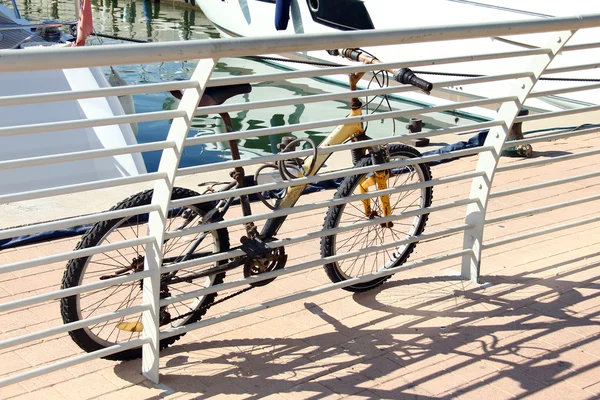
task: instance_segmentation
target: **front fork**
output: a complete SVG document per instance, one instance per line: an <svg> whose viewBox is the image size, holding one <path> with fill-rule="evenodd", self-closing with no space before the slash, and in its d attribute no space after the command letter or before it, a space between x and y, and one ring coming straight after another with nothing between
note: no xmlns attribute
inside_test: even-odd
<svg viewBox="0 0 600 400"><path fill-rule="evenodd" d="M361 194L365 194L369 192L369 187L376 186L378 191L384 190L388 188L388 181L390 177L390 170L383 170L381 171L375 171L374 174L364 178L359 184L359 189ZM371 149L372 165L379 165L387 162L389 158L385 148L380 146L375 146ZM392 215L391 205L389 195L379 196L381 204L381 212L384 214L380 217L387 217ZM376 215L376 211L373 210L371 204L371 199L364 199L362 201L365 214L369 219L373 219ZM392 222L388 222L383 225L386 227L392 227Z"/></svg>
<svg viewBox="0 0 600 400"><path fill-rule="evenodd" d="M389 170L377 171L372 175L362 180L359 185L360 194L368 193L369 187L376 186L378 190L383 190L388 188L387 183L391 174ZM377 145L370 148L370 153L373 160L373 165L385 164L389 158L385 147ZM380 198L383 216L386 217L392 214L389 195L382 195ZM371 199L366 199L362 201L366 217L373 220L377 213L373 211L371 205ZM352 98L351 103L352 112L350 116L361 115L362 104L358 98ZM350 87L351 91L357 90L358 81L363 77L364 73L358 73L349 75ZM356 164L365 154L365 149L352 149L353 164ZM350 140L355 141L361 141L370 139L363 131L355 136ZM383 225L388 228L393 226L392 222L388 222Z"/></svg>

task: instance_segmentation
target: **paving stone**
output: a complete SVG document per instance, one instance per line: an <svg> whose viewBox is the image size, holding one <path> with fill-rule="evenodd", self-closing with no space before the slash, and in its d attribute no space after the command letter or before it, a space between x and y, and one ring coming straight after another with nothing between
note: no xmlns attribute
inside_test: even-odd
<svg viewBox="0 0 600 400"><path fill-rule="evenodd" d="M547 386L531 394L528 398L544 400L562 400L566 399L573 400L586 400L594 398L589 392L581 391L577 387L566 382L561 382Z"/></svg>
<svg viewBox="0 0 600 400"><path fill-rule="evenodd" d="M72 381L76 376L66 370L59 370L43 375L41 379L33 379L25 380L20 383L25 389L31 392L45 388L61 383L67 383Z"/></svg>
<svg viewBox="0 0 600 400"><path fill-rule="evenodd" d="M329 388L335 393L342 395L354 396L358 393L370 388L376 387L377 383L361 373L360 369L355 366L332 372L328 374L315 379L315 381Z"/></svg>
<svg viewBox="0 0 600 400"><path fill-rule="evenodd" d="M24 394L19 395L16 399L23 400L37 400L42 399L47 400L45 399L52 400L66 400L67 398L62 395L62 394L52 387L48 387L43 389L38 390Z"/></svg>
<svg viewBox="0 0 600 400"><path fill-rule="evenodd" d="M148 400L158 400L165 397L162 396L166 391L155 388L152 388L145 385L133 385L115 391L110 393L99 396L98 399L103 400L143 399Z"/></svg>
<svg viewBox="0 0 600 400"><path fill-rule="evenodd" d="M327 386L322 385L317 382L310 381L293 387L287 390L280 393L280 395L286 399L290 400L303 399L315 399L313 398L333 400L343 398L343 396L334 392L326 387Z"/></svg>
<svg viewBox="0 0 600 400"><path fill-rule="evenodd" d="M94 398L114 391L119 388L103 377L97 374L88 374L53 386L58 392L67 399L80 400Z"/></svg>
<svg viewBox="0 0 600 400"><path fill-rule="evenodd" d="M9 399L18 398L18 396L23 395L28 393L26 389L20 384L19 383L15 383L15 384L8 385L0 388L0 398L5 399Z"/></svg>
<svg viewBox="0 0 600 400"><path fill-rule="evenodd" d="M466 399L479 400L483 399L490 400L494 400L513 399L512 395L494 386L481 382L473 382L466 387L464 387L458 391L452 391L451 396L460 399Z"/></svg>
<svg viewBox="0 0 600 400"><path fill-rule="evenodd" d="M46 363L55 362L76 354L72 347L72 343L68 343L60 339L52 339L42 342L33 342L30 346L16 350L16 353L32 365L40 365Z"/></svg>
<svg viewBox="0 0 600 400"><path fill-rule="evenodd" d="M600 279L597 272L600 265L600 225L592 224L485 250L482 259L483 286L459 279L461 258L397 273L384 285L370 292L357 294L336 290L192 331L161 355L161 387L154 387L140 372L141 361L117 362L98 360L0 389L0 397L16 398L148 398L152 399L233 398L306 399L322 398L391 399L443 398L473 399L538 398L542 400L592 398L600 397ZM321 266L276 279L271 285L256 289L209 309L209 317L330 283ZM33 366L38 367L82 352L65 334L42 342L34 342L0 351L0 374L11 374ZM581 197L598 190L600 178L489 201L489 218ZM58 288L65 263L57 263L38 268L0 275L0 297L4 303ZM590 203L584 206L492 224L484 230L487 242L599 214L600 206ZM56 301L0 315L0 340L61 324L58 305ZM560 169L532 168L526 174L500 173L495 178L494 192L582 173L597 167L597 160L581 159L563 163ZM0 265L71 250L77 242L76 238L0 252ZM446 254L462 246L462 233L419 243L408 263ZM322 214L301 213L291 218L281 237L306 234L322 227ZM465 206L431 214L426 233L464 223ZM288 267L320 258L318 239L304 245L287 246ZM470 186L470 181L436 187L435 205L462 199ZM592 144L580 138L549 144L536 144L535 151L577 151ZM475 157L433 168L436 178L475 168ZM329 198L333 191L302 197L302 205ZM231 227L232 244L245 232L241 227ZM228 274L228 280L241 279L240 270ZM501 159L503 166L520 160ZM235 206L230 217L241 214Z"/></svg>
<svg viewBox="0 0 600 400"><path fill-rule="evenodd" d="M0 354L0 375L14 374L16 373L23 372L31 367L29 363L17 354L13 352L9 352Z"/></svg>

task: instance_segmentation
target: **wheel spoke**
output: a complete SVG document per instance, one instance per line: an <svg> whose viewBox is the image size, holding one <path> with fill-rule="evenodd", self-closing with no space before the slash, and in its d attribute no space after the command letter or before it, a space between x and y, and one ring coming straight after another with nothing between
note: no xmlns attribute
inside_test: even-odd
<svg viewBox="0 0 600 400"><path fill-rule="evenodd" d="M139 314L137 319L136 321L136 325L140 323L141 322L142 314ZM131 341L132 340L135 333L136 333L135 330L132 330L131 335L130 333L129 341ZM138 335L139 337L139 332Z"/></svg>
<svg viewBox="0 0 600 400"><path fill-rule="evenodd" d="M110 255L106 253L100 253L102 254L114 261L120 266L124 268L128 267L128 265L121 262L117 260L113 257ZM126 260L127 263L127 258L120 253L119 250L115 250ZM111 244L111 242L107 240L108 243ZM103 264L106 265L110 265L108 264Z"/></svg>
<svg viewBox="0 0 600 400"><path fill-rule="evenodd" d="M360 242L361 242L363 238L368 238L369 235L372 228L368 227L366 232L359 235L357 235L353 237L350 237L355 239L348 249L347 252L349 252Z"/></svg>
<svg viewBox="0 0 600 400"><path fill-rule="evenodd" d="M375 196L369 199L371 214L366 216L362 201L350 202L344 205L331 207L326 220L326 228L346 227L370 219L373 225L342 234L332 235L335 239L322 239L322 256L327 257L359 250L367 250L401 241L408 237L421 234L424 227L422 220L427 218L427 214L392 221L388 224L377 223L377 219L382 219L388 216L384 209L382 196ZM410 244L392 248L385 248L365 253L353 258L326 265L327 272L334 282L367 275L384 268L397 265L400 260L406 260L415 244ZM431 187L419 189L410 189L391 194L386 197L393 216L397 216L420 207L429 207ZM430 179L429 167L425 164L399 168L398 173L391 173L387 181L387 188L399 188ZM360 194L359 184L373 174L349 176L342 183L335 197L342 198ZM399 145L390 145L390 161L403 160L419 156L417 151L407 146ZM375 286L387 279L383 277L369 282L352 285L348 290L363 291ZM368 158L360 162L360 166L373 165Z"/></svg>
<svg viewBox="0 0 600 400"><path fill-rule="evenodd" d="M136 244L86 257L70 260L63 281L63 289L98 281L105 276L113 276L118 270L120 276L126 276L139 270L145 254L145 246ZM140 302L142 291L141 281L137 280L132 282L95 290L75 296L67 296L61 300L63 321L69 323L94 316L126 309ZM127 317L96 323L84 329L72 331L72 335L83 350L91 351L118 343L130 341L141 335L136 330L122 327L121 322L138 326L141 321L142 312ZM142 214L117 220L113 220L95 224L86 234L86 239L77 249L81 249L126 241L138 236L148 228L148 220ZM189 234L177 237L165 242L163 247L164 253L174 260L194 251L192 255L204 256L208 254L217 254L217 249L228 250L227 242L219 242L223 237L220 229L219 233L209 232L205 234ZM169 211L166 229L178 231L197 224L201 221L204 210L196 205ZM214 282L216 276L192 279L172 285L166 281L161 282L161 296L167 293L181 294L208 287ZM206 304L207 299L211 299L215 296L199 296L185 301L179 301L168 306L174 317L192 312ZM120 210L150 205L152 192L143 192L124 201L115 208ZM191 277L214 263L182 270L178 272L178 276ZM191 190L176 188L171 199L180 199L199 195ZM190 318L174 321L178 324L185 324ZM135 354L139 349L125 351ZM115 358L121 358L120 353L116 353Z"/></svg>
<svg viewBox="0 0 600 400"><path fill-rule="evenodd" d="M123 284L125 285L120 285L111 293L103 299L100 300L95 303L84 308L83 307L81 311L85 311L94 306L97 304L97 306L87 315L93 315L98 309L101 306L112 296L121 292L122 292L131 286L132 287L131 291L133 291L133 285ZM123 286L120 290L116 290L121 286Z"/></svg>
<svg viewBox="0 0 600 400"><path fill-rule="evenodd" d="M130 302L128 301L131 296L133 292L133 288L125 300L123 300L117 308L116 311L120 310L124 303L127 302L127 309L129 306ZM114 331L118 326L118 322L113 328L113 329L109 335L108 338L110 338L110 337ZM136 294L134 298L137 297L141 291L138 287L138 291ZM101 331L105 328L103 327L100 331L95 334L100 335ZM125 320L124 319L124 317L119 320L121 321Z"/></svg>
<svg viewBox="0 0 600 400"><path fill-rule="evenodd" d="M350 235L347 239L344 240L340 246L339 244L339 249L343 249L348 242L353 239L356 239L358 235L364 235L362 232L364 228L361 228L358 232L358 233L354 235Z"/></svg>

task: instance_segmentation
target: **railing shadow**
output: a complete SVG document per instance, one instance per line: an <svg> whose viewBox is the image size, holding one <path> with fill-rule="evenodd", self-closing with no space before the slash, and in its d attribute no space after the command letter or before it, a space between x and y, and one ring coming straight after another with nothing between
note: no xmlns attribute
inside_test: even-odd
<svg viewBox="0 0 600 400"><path fill-rule="evenodd" d="M162 382L177 392L195 393L198 399L207 398L215 394L244 396L248 398L261 398L270 393L289 393L300 390L310 399L326 398L334 392L345 397L361 393L362 398L452 398L463 395L471 395L489 385L501 386L507 379L517 384L520 392L505 395L517 398L523 398L557 383L600 367L600 359L581 367L563 359L562 355L596 340L595 334L586 337L573 333L573 340L559 347L543 342L543 337L555 332L599 325L594 319L600 315L600 310L581 318L568 308L600 295L600 282L595 278L569 282L568 277L598 267L599 262L573 269L558 276L544 279L530 277L526 275L539 273L579 261L575 259L510 276L495 275L485 277L491 285L464 288L451 277L424 277L391 282L374 291L354 295L353 300L363 307L384 312L369 322L350 327L316 304L305 302L304 307L333 330L313 336L308 329L304 338L272 338L269 331L262 337L251 339L206 340L174 346L161 354L169 359L163 369ZM389 304L380 301L378 295L413 285L447 283L447 286L434 285L436 292L425 301L406 306L399 302ZM442 393L427 392L422 387L448 378L449 371L458 371L479 362L493 366L492 372L470 380L457 378L456 384ZM374 329L375 325L397 315L407 316L401 324L385 329ZM140 366L136 362L116 365L115 374L125 377L125 372ZM438 317L458 321L444 326L424 326ZM526 298L511 299L517 290L526 293L534 286L537 290ZM590 297L569 289L584 287L598 291ZM438 311L434 306L461 298L457 304ZM450 364L439 364L439 355L452 355ZM473 304L486 305L491 309L473 310ZM493 317L510 316L510 323ZM589 254L579 259L598 256ZM308 342L313 347L307 352Z"/></svg>
<svg viewBox="0 0 600 400"><path fill-rule="evenodd" d="M548 151L536 151L534 150L530 158L552 158L569 155L573 154L573 152L567 151L560 151L556 150Z"/></svg>

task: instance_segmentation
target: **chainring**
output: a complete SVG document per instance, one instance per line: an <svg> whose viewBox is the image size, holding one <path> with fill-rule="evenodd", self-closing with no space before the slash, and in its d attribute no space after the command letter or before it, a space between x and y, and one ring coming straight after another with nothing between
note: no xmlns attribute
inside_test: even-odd
<svg viewBox="0 0 600 400"><path fill-rule="evenodd" d="M284 268L287 261L287 256L285 253L284 246L273 249L268 255L255 258L248 258L244 265L244 277L256 276L264 273ZM277 278L271 278L264 280L250 283L250 285L254 287L264 286L275 280Z"/></svg>

